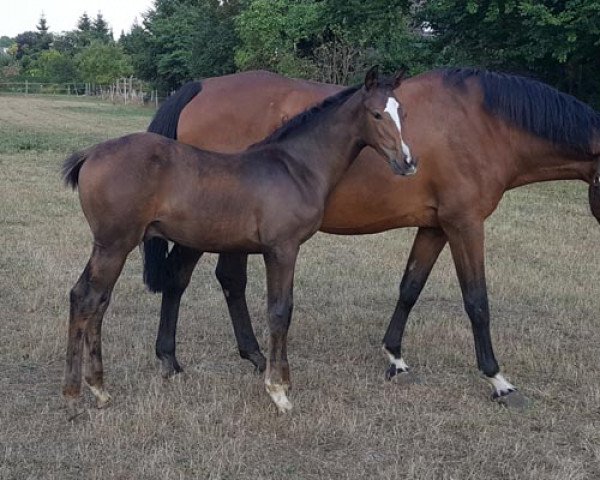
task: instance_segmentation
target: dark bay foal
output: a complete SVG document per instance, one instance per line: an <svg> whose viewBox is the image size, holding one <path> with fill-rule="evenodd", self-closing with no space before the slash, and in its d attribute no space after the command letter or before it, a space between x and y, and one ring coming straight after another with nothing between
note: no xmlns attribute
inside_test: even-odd
<svg viewBox="0 0 600 480"><path fill-rule="evenodd" d="M290 379L286 347L291 315L294 270L299 247L320 228L327 196L364 146L370 146L386 158L395 174L405 175L415 173L416 167L402 139L398 112L399 104L393 93L402 78L379 79L374 68L367 75L363 86L346 89L293 119L264 140L242 153L229 155L200 150L151 133L139 133L104 142L67 159L64 168L66 183L79 189L80 202L94 238L92 255L80 278L72 289L65 377L63 393L72 409L80 397L83 355L86 363L85 380L101 407L111 401L103 386L103 369L101 355L101 324L114 285L130 252L145 239L158 237L175 242L180 255L192 266L203 252L263 253L267 275L270 340L265 382L267 391L280 411L289 411L292 406L287 397ZM171 279L175 294L189 282L193 266Z"/></svg>

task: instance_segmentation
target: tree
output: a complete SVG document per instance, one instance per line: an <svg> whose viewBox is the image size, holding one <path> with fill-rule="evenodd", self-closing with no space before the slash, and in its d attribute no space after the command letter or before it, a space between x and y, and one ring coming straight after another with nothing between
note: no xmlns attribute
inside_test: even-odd
<svg viewBox="0 0 600 480"><path fill-rule="evenodd" d="M299 1L293 0L253 0L248 6L236 19L236 29L240 39L240 45L236 51L235 58L237 66L242 69L263 68L276 71L283 74L293 76L310 77L316 75L316 65L304 53L307 49L309 54L314 44L320 42L317 38L322 32L322 21L324 3L316 0Z"/></svg>
<svg viewBox="0 0 600 480"><path fill-rule="evenodd" d="M48 50L40 53L30 69L30 73L34 76L44 81L48 82L65 83L77 81L79 77L75 63L72 57L55 50Z"/></svg>
<svg viewBox="0 0 600 480"><path fill-rule="evenodd" d="M91 45L83 50L75 56L75 61L83 81L98 84L109 84L121 77L132 75L133 69L129 59L118 45L112 44L105 44L94 40Z"/></svg>
<svg viewBox="0 0 600 480"><path fill-rule="evenodd" d="M30 31L26 31L17 35L15 38L16 49L16 53L15 55L17 60L20 60L27 55L37 52L38 35L37 32Z"/></svg>
<svg viewBox="0 0 600 480"><path fill-rule="evenodd" d="M38 25L36 25L37 33L38 38L36 43L36 47L38 51L48 50L49 49L53 39L51 34L48 32L49 28L44 14L42 13L39 20Z"/></svg>
<svg viewBox="0 0 600 480"><path fill-rule="evenodd" d="M110 32L108 23L104 19L102 13L98 12L96 17L93 22L91 29L91 38L97 41L108 43L113 41L112 33Z"/></svg>
<svg viewBox="0 0 600 480"><path fill-rule="evenodd" d="M77 25L77 29L82 32L90 32L92 29L92 23L87 13L85 11L79 19Z"/></svg>
<svg viewBox="0 0 600 480"><path fill-rule="evenodd" d="M136 76L152 82L163 94L177 88L186 81L202 76L221 75L235 71L234 50L238 40L234 28L233 19L241 7L242 2L236 1L202 0L182 0L175 2L168 0L156 0L155 9L145 15L142 25L134 25L130 33L120 39L120 43L131 56Z"/></svg>
<svg viewBox="0 0 600 480"><path fill-rule="evenodd" d="M427 2L419 13L419 19L430 26L434 34L433 44L436 54L435 63L440 64L468 64L532 75L584 99L598 99L600 62L597 47L600 43L600 0L594 0L489 0L484 2L453 0L436 0Z"/></svg>
<svg viewBox="0 0 600 480"><path fill-rule="evenodd" d="M134 71L135 76L139 78L152 81L156 79L157 74L156 61L156 52L150 33L137 23L132 26L130 33L122 36L119 40L119 44L130 58Z"/></svg>
<svg viewBox="0 0 600 480"><path fill-rule="evenodd" d="M0 39L0 49L10 47L14 42L14 40L7 36L1 36Z"/></svg>
<svg viewBox="0 0 600 480"><path fill-rule="evenodd" d="M236 52L236 62L239 68L267 68L286 75L297 76L344 84L356 81L372 63L382 63L390 69L402 64L422 64L413 52L418 52L422 58L422 48L412 48L423 44L423 39L410 28L409 4L408 0L372 0L368 2L361 0L252 0L248 6L236 19L236 26L241 43Z"/></svg>
<svg viewBox="0 0 600 480"><path fill-rule="evenodd" d="M37 26L36 24L36 28L40 34L48 34L48 27L46 18L44 13L42 13L39 22Z"/></svg>

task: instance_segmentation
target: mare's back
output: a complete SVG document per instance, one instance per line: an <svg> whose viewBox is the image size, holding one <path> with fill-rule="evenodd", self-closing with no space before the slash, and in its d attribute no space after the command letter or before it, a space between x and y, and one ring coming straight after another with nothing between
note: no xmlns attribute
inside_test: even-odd
<svg viewBox="0 0 600 480"><path fill-rule="evenodd" d="M268 72L256 71L206 79L202 81L202 89L181 112L178 128L178 140L197 147L220 152L238 152L263 139L292 117L322 100L326 97L339 91L342 87L288 78Z"/></svg>

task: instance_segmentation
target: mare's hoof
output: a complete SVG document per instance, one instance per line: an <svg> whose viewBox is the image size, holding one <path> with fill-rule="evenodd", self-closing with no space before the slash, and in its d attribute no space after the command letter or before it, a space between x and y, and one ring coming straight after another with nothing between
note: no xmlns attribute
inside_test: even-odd
<svg viewBox="0 0 600 480"><path fill-rule="evenodd" d="M512 410L523 411L531 406L531 400L515 389L516 390L511 390L504 394L500 395L495 392L492 396L492 400Z"/></svg>
<svg viewBox="0 0 600 480"><path fill-rule="evenodd" d="M255 373L263 373L266 369L266 359L262 353L258 350L250 353L240 350L240 357L249 360L255 367Z"/></svg>
<svg viewBox="0 0 600 480"><path fill-rule="evenodd" d="M395 364L390 364L385 373L385 379L388 381L395 379L394 381L402 385L410 385L421 384L422 382L421 378L410 370L402 370L397 368Z"/></svg>
<svg viewBox="0 0 600 480"><path fill-rule="evenodd" d="M160 359L161 365L160 364L162 378L168 379L178 374L183 372L183 368L179 364L175 357L165 356Z"/></svg>

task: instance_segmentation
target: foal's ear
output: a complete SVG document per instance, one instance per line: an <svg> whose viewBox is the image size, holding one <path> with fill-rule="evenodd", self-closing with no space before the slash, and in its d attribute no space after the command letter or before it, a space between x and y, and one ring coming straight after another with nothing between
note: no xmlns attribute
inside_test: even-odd
<svg viewBox="0 0 600 480"><path fill-rule="evenodd" d="M375 65L368 71L365 77L364 84L366 90L368 91L372 89L373 88L377 87L378 83L378 76L379 66Z"/></svg>
<svg viewBox="0 0 600 480"><path fill-rule="evenodd" d="M403 66L398 70L394 76L393 85L393 89L394 89L398 88L404 79L407 72L407 68Z"/></svg>

